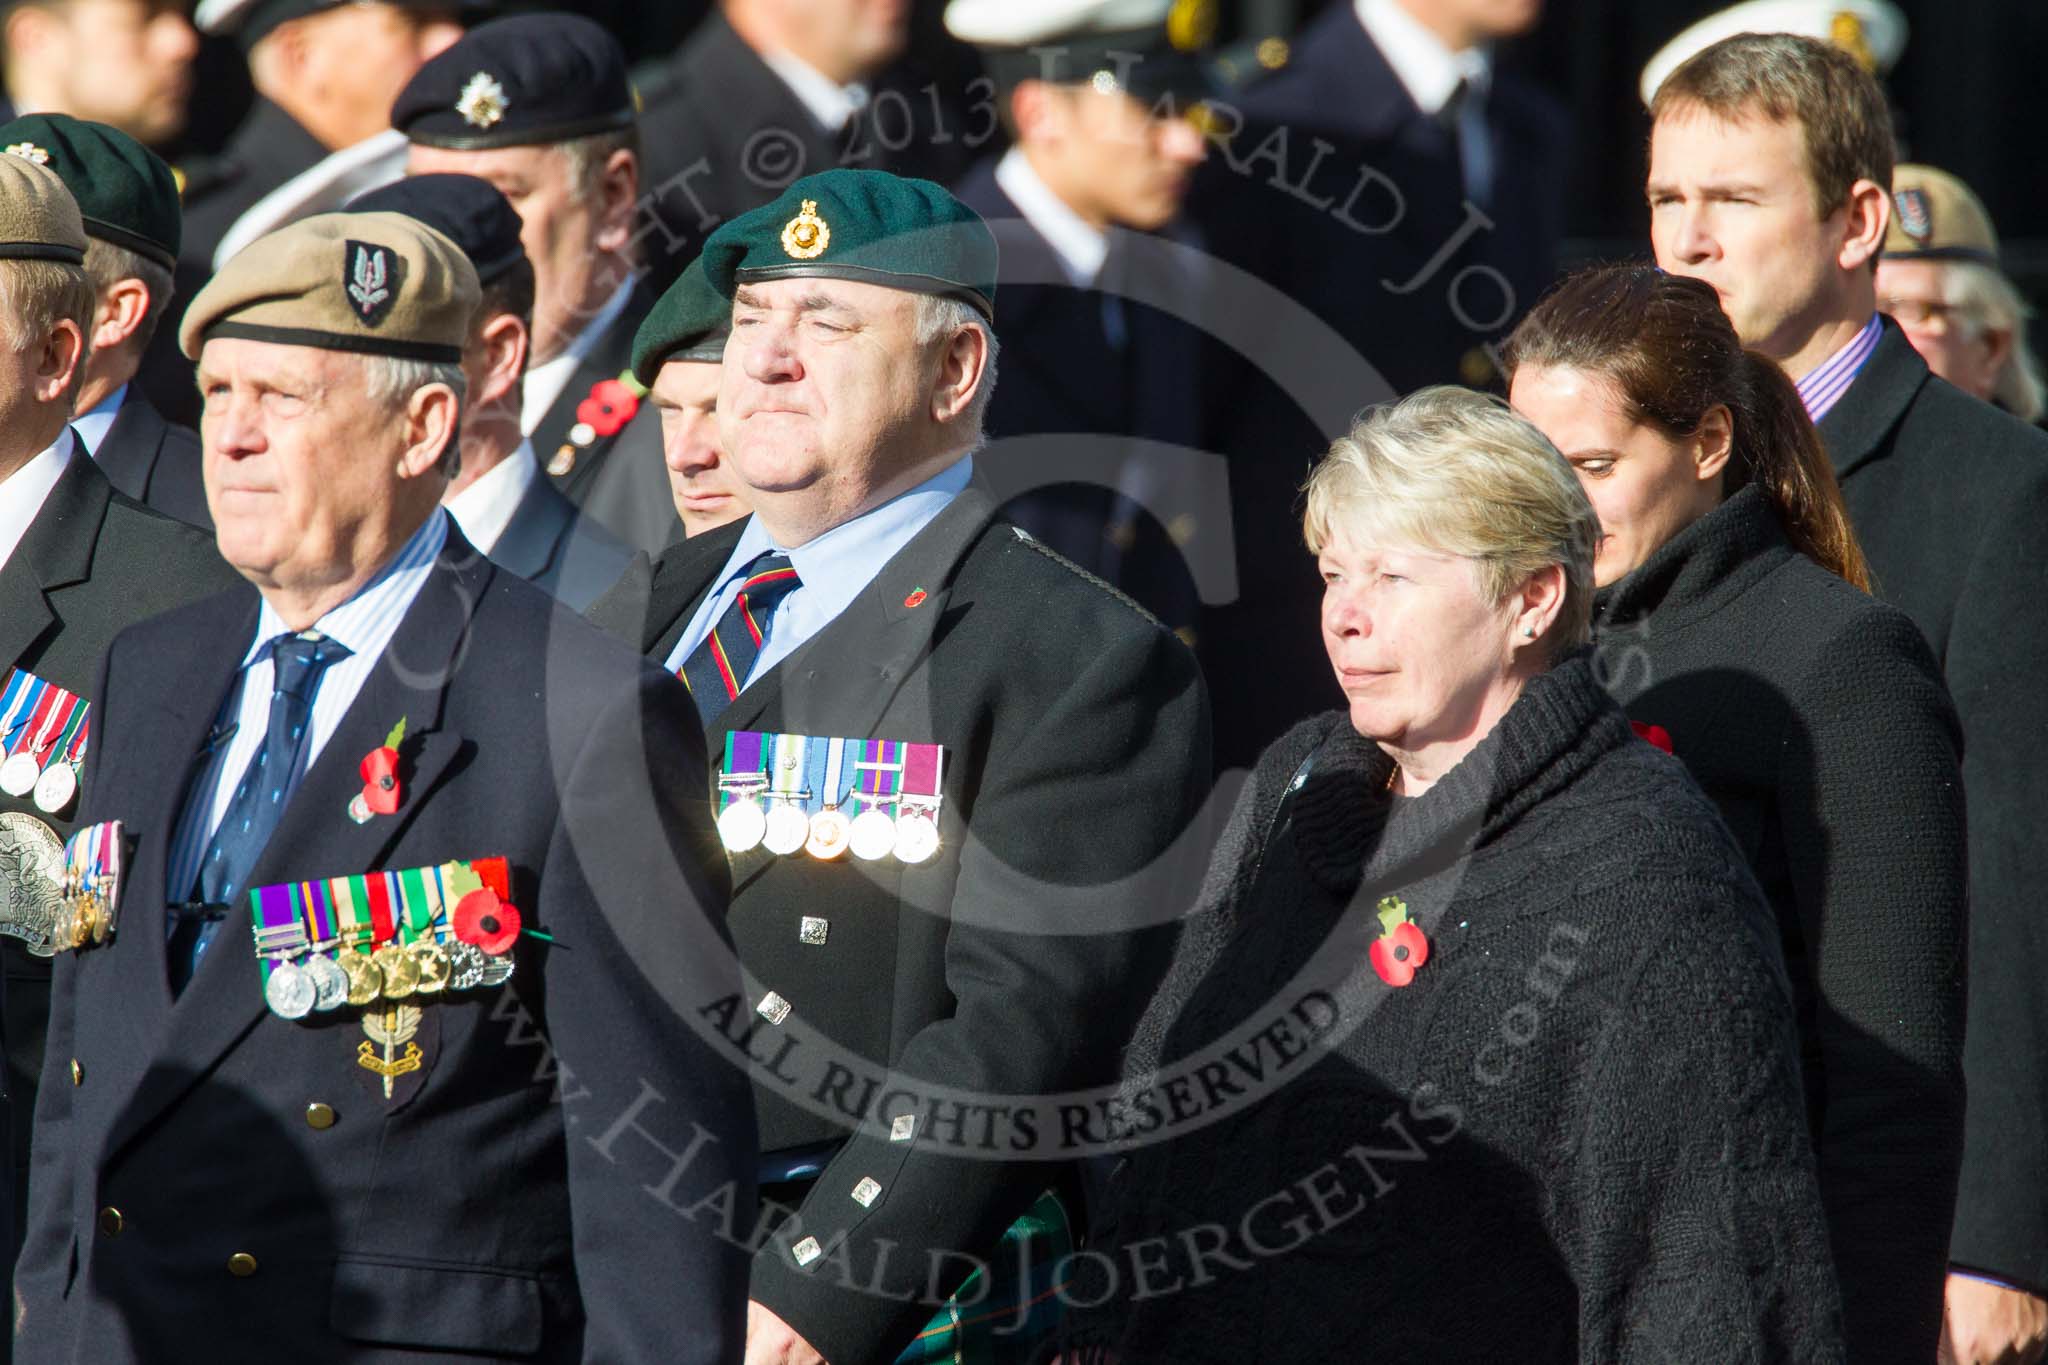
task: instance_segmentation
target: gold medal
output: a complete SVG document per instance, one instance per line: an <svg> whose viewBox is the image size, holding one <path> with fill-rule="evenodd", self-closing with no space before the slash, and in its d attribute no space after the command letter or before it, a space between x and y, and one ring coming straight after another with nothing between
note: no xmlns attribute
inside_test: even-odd
<svg viewBox="0 0 2048 1365"><path fill-rule="evenodd" d="M338 962L348 977L347 1003L358 1006L374 1003L382 995L383 981L381 970L369 955L347 950L341 954Z"/></svg>
<svg viewBox="0 0 2048 1365"><path fill-rule="evenodd" d="M828 807L814 814L809 823L809 833L805 848L808 855L821 860L835 860L846 853L850 839L850 821L837 807Z"/></svg>
<svg viewBox="0 0 2048 1365"><path fill-rule="evenodd" d="M388 1000L399 1000L411 996L418 987L420 976L419 965L406 955L405 950L395 943L387 943L373 954L373 960L383 975L383 997Z"/></svg>
<svg viewBox="0 0 2048 1365"><path fill-rule="evenodd" d="M405 957L415 965L418 978L416 990L421 995L439 994L448 986L452 975L452 965L448 955L439 944L421 940L404 948Z"/></svg>

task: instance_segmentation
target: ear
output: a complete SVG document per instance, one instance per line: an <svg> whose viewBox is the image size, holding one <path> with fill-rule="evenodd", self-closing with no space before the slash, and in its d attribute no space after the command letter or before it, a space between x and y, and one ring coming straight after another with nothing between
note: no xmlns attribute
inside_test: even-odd
<svg viewBox="0 0 2048 1365"><path fill-rule="evenodd" d="M1058 135L1061 109L1057 90L1047 82L1031 79L1019 82L1010 95L1010 113L1019 141L1042 139Z"/></svg>
<svg viewBox="0 0 2048 1365"><path fill-rule="evenodd" d="M79 376L86 351L84 332L76 322L68 318L58 320L43 338L37 355L33 383L34 399L40 403L56 402L64 397Z"/></svg>
<svg viewBox="0 0 2048 1365"><path fill-rule="evenodd" d="M1986 328L1981 335L1981 342L1985 350L1986 364L1994 374L2002 371L2011 356L2015 341L2014 329L2000 328Z"/></svg>
<svg viewBox="0 0 2048 1365"><path fill-rule="evenodd" d="M479 331L483 362L480 389L469 397L476 411L493 411L506 404L525 371L530 340L526 325L513 313L499 313L488 319Z"/></svg>
<svg viewBox="0 0 2048 1365"><path fill-rule="evenodd" d="M139 278L129 277L114 281L101 291L94 313L90 349L95 352L114 350L136 334L147 315L151 302L147 285Z"/></svg>
<svg viewBox="0 0 2048 1365"><path fill-rule="evenodd" d="M1890 210L1890 196L1884 188L1866 178L1852 184L1848 198L1843 240L1838 255L1838 265L1845 271L1854 271L1877 260L1888 229Z"/></svg>
<svg viewBox="0 0 2048 1365"><path fill-rule="evenodd" d="M1702 483L1718 481L1732 455L1733 419L1729 407L1717 404L1704 415L1694 436L1695 477Z"/></svg>
<svg viewBox="0 0 2048 1365"><path fill-rule="evenodd" d="M1515 609L1510 623L1511 633L1510 647L1516 650L1543 644L1561 614L1566 596L1567 579L1563 565L1551 564L1539 570L1526 579L1515 595Z"/></svg>
<svg viewBox="0 0 2048 1365"><path fill-rule="evenodd" d="M608 158L601 174L597 197L599 217L593 240L598 249L611 253L624 253L632 239L639 192L638 163L633 152L622 148L613 152Z"/></svg>
<svg viewBox="0 0 2048 1365"><path fill-rule="evenodd" d="M406 446L398 465L401 478L415 479L439 470L443 455L457 437L456 426L459 404L454 390L445 384L429 384L415 391L408 401L406 415Z"/></svg>
<svg viewBox="0 0 2048 1365"><path fill-rule="evenodd" d="M16 61L27 64L35 61L54 25L59 22L52 14L35 5L16 5L10 9L0 30L7 54Z"/></svg>
<svg viewBox="0 0 2048 1365"><path fill-rule="evenodd" d="M980 387L986 381L989 355L987 334L978 326L963 326L956 331L941 353L931 395L931 416L940 424L950 423L967 411Z"/></svg>

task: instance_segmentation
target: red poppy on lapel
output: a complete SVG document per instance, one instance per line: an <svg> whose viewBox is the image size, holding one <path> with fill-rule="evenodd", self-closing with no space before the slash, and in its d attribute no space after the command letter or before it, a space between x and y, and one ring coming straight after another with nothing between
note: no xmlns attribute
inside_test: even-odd
<svg viewBox="0 0 2048 1365"><path fill-rule="evenodd" d="M1411 983L1418 969L1428 960L1430 948L1426 935L1408 917L1406 903L1395 897L1385 897L1378 903L1377 915L1382 925L1382 934L1370 945L1369 956L1375 971L1389 986L1399 988Z"/></svg>
<svg viewBox="0 0 2048 1365"><path fill-rule="evenodd" d="M361 793L350 802L349 813L357 823L365 823L374 815L389 815L395 813L403 799L398 773L399 758L398 747L403 741L407 721L402 718L388 735L384 745L366 754L359 765L359 773L364 783Z"/></svg>
<svg viewBox="0 0 2048 1365"><path fill-rule="evenodd" d="M517 908L488 886L465 894L457 904L451 917L451 928L457 939L470 944L493 956L501 956L510 951L521 931L522 918Z"/></svg>
<svg viewBox="0 0 2048 1365"><path fill-rule="evenodd" d="M623 429L638 412L639 398L632 389L619 379L606 379L595 383L588 396L577 406L576 415L579 422L589 425L598 437L612 437Z"/></svg>
<svg viewBox="0 0 2048 1365"><path fill-rule="evenodd" d="M1631 727L1636 736L1668 754L1675 754L1671 736L1663 727L1638 721L1630 721Z"/></svg>

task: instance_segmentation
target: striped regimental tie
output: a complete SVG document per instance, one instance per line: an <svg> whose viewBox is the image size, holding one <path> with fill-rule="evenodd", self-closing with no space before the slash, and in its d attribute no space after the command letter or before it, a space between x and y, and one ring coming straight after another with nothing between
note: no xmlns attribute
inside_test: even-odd
<svg viewBox="0 0 2048 1365"><path fill-rule="evenodd" d="M703 723L707 729L743 689L764 644L777 604L802 583L787 554L766 550L747 566L738 594L702 642L688 656L679 675L691 691Z"/></svg>

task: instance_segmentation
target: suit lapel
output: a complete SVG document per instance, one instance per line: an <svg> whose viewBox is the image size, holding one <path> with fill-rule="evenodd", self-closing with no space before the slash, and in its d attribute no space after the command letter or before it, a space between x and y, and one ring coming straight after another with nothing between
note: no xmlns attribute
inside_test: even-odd
<svg viewBox="0 0 2048 1365"><path fill-rule="evenodd" d="M501 535L490 551L491 560L511 572L530 581L541 577L554 560L573 520L573 510L554 488L545 473L538 473L525 492Z"/></svg>
<svg viewBox="0 0 2048 1365"><path fill-rule="evenodd" d="M1902 419L1932 374L1895 322L1886 316L1882 320L1883 334L1860 373L1823 418L1818 427L1839 479L1844 479L1877 455L1887 436Z"/></svg>
<svg viewBox="0 0 2048 1365"><path fill-rule="evenodd" d="M667 552L655 567L639 644L641 651L655 662L664 664L751 520L745 518L691 538Z"/></svg>
<svg viewBox="0 0 2048 1365"><path fill-rule="evenodd" d="M90 457L114 486L129 497L140 501L146 497L153 469L160 452L167 425L159 413L139 394L131 390L102 439L97 452Z"/></svg>
<svg viewBox="0 0 2048 1365"><path fill-rule="evenodd" d="M11 664L22 657L60 616L49 600L50 593L88 578L94 550L113 490L79 443L75 445L69 462L0 574L0 659Z"/></svg>
<svg viewBox="0 0 2048 1365"><path fill-rule="evenodd" d="M445 690L468 657L472 613L487 589L493 569L451 526L448 545L357 697L300 783L249 876L248 887L319 877L351 875L379 867L463 748L463 736L444 723ZM160 1055L177 1059L178 1067L153 1067L110 1139L110 1152L178 1098L261 1019L266 1010L253 957L249 915L238 906L232 907L169 1016ZM358 768L364 755L380 746L401 716L408 722L400 769L402 800L397 812L358 825L345 813L350 798L362 789ZM154 960L160 980L163 975L162 917L156 915ZM224 680L212 703L226 692Z"/></svg>
<svg viewBox="0 0 2048 1365"><path fill-rule="evenodd" d="M639 325L654 304L643 283L636 283L626 306L577 367L555 403L530 434L534 452L545 468L565 445L575 451L575 463L567 473L559 476L547 475L568 499L580 504L618 435L602 436L579 448L568 439L571 428L579 422L575 412L598 382L618 378L630 362L632 342Z"/></svg>

